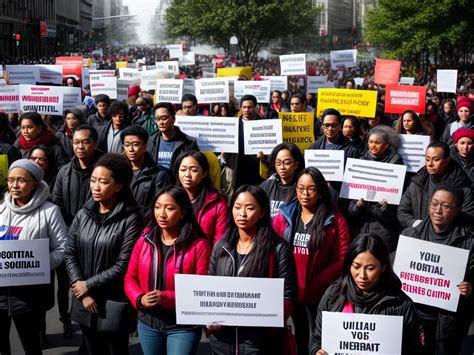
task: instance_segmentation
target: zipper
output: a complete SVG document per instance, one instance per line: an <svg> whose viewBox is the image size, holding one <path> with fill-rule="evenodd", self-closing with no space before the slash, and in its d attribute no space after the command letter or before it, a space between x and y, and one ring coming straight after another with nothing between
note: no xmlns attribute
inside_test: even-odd
<svg viewBox="0 0 474 355"><path fill-rule="evenodd" d="M232 260L232 265L233 269L232 272L232 276L237 276L236 272L235 271L235 259L231 252L225 247L221 248L228 253Z"/></svg>

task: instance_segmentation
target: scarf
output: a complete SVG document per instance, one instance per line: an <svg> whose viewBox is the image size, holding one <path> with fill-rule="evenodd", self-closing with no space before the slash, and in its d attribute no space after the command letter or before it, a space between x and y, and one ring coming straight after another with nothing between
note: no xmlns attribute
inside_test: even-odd
<svg viewBox="0 0 474 355"><path fill-rule="evenodd" d="M25 139L23 135L20 135L20 139L19 144L20 148L28 152L29 151L34 147L37 145L42 144L48 145L54 141L56 137L48 130L43 130L35 140L31 140L29 141Z"/></svg>
<svg viewBox="0 0 474 355"><path fill-rule="evenodd" d="M370 309L377 304L384 295L383 288L380 284L377 285L365 295L360 291L352 279L350 276L350 280L348 283L347 289L347 293L346 298L355 306L362 309Z"/></svg>

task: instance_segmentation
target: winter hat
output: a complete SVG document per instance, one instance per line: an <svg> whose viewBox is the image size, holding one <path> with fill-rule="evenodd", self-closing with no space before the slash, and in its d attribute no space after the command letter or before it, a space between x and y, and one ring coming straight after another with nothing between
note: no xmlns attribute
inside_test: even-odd
<svg viewBox="0 0 474 355"><path fill-rule="evenodd" d="M458 140L464 137L467 137L474 141L474 130L470 128L464 127L456 130L453 135L453 142L454 144L458 142Z"/></svg>
<svg viewBox="0 0 474 355"><path fill-rule="evenodd" d="M128 97L135 96L139 97L138 96L138 94L139 94L141 90L139 85L133 85L135 86L131 86L128 91Z"/></svg>
<svg viewBox="0 0 474 355"><path fill-rule="evenodd" d="M461 96L463 97L459 97L458 100L456 107L456 111L457 111L462 107L467 107L472 113L472 100L465 96Z"/></svg>
<svg viewBox="0 0 474 355"><path fill-rule="evenodd" d="M25 170L33 177L35 181L39 182L43 180L44 174L43 170L36 164L31 160L27 159L19 159L12 163L8 171L10 173L13 169L17 168L21 168Z"/></svg>

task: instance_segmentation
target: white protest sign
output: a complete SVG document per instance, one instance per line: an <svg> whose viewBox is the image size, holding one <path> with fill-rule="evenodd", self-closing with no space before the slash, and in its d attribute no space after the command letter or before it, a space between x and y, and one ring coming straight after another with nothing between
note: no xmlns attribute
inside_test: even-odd
<svg viewBox="0 0 474 355"><path fill-rule="evenodd" d="M36 78L36 82L39 83L57 84L61 85L63 81L63 65L46 65L40 64L42 65L38 65L38 68L36 72L37 76Z"/></svg>
<svg viewBox="0 0 474 355"><path fill-rule="evenodd" d="M183 80L167 79L157 79L156 97L156 101L159 102L181 103L181 99L183 95Z"/></svg>
<svg viewBox="0 0 474 355"><path fill-rule="evenodd" d="M238 153L238 134L239 130L237 117L181 116L176 116L175 124L185 133L195 138L201 151L206 151L230 153Z"/></svg>
<svg viewBox="0 0 474 355"><path fill-rule="evenodd" d="M63 110L65 110L78 106L82 104L81 89L82 88L74 87L66 87L62 86L64 87L59 87L63 93Z"/></svg>
<svg viewBox="0 0 474 355"><path fill-rule="evenodd" d="M364 78L358 77L356 78L354 78L354 83L355 81L356 88L360 86L360 87L363 86L364 80Z"/></svg>
<svg viewBox="0 0 474 355"><path fill-rule="evenodd" d="M406 170L406 166L359 159L348 158L347 160L340 193L340 197L357 200L361 198L367 201L379 202L386 200L388 204L398 205L400 202Z"/></svg>
<svg viewBox="0 0 474 355"><path fill-rule="evenodd" d="M157 69L158 70L141 71L140 74L141 81L140 86L141 89L146 91L151 90L156 90L157 80L160 79L170 79L174 78L174 74L162 71Z"/></svg>
<svg viewBox="0 0 474 355"><path fill-rule="evenodd" d="M108 95L110 99L117 99L117 79L116 77L96 75L91 74L90 79L91 95L96 96L100 94L104 94Z"/></svg>
<svg viewBox="0 0 474 355"><path fill-rule="evenodd" d="M176 313L177 324L198 325L206 325L217 321L224 326L283 327L284 323L284 312L283 293L284 279L278 278L257 278L212 276L181 274L175 274Z"/></svg>
<svg viewBox="0 0 474 355"><path fill-rule="evenodd" d="M321 347L329 354L353 354L362 355L369 354L400 355L402 350L403 322L403 316L393 316L370 314L353 313L331 312L322 312Z"/></svg>
<svg viewBox="0 0 474 355"><path fill-rule="evenodd" d="M114 77L115 75L115 70L96 70L90 69L89 72L90 75L97 75L105 77Z"/></svg>
<svg viewBox="0 0 474 355"><path fill-rule="evenodd" d="M255 155L262 151L265 154L270 154L276 145L282 143L282 120L278 119L266 119L260 120L243 121L244 147L245 151L245 155Z"/></svg>
<svg viewBox="0 0 474 355"><path fill-rule="evenodd" d="M35 111L40 114L57 115L63 116L63 92L60 87L44 86L20 85L20 106L19 111L24 112Z"/></svg>
<svg viewBox="0 0 474 355"><path fill-rule="evenodd" d="M84 90L85 86L89 85L90 87L90 76L89 69L84 67L82 69L82 81L81 83L83 91Z"/></svg>
<svg viewBox="0 0 474 355"><path fill-rule="evenodd" d="M161 62L157 62L155 63L156 67L157 70L162 71L169 73L172 73L174 77L174 75L178 75L180 74L179 69L179 65L178 61L165 61Z"/></svg>
<svg viewBox="0 0 474 355"><path fill-rule="evenodd" d="M3 234L0 242L0 287L45 284L50 283L50 262L49 239L17 240L5 240Z"/></svg>
<svg viewBox="0 0 474 355"><path fill-rule="evenodd" d="M7 78L10 84L30 84L35 85L38 71L38 67L33 65L6 65L6 70Z"/></svg>
<svg viewBox="0 0 474 355"><path fill-rule="evenodd" d="M8 113L17 113L19 110L19 85L2 85L0 88L0 111Z"/></svg>
<svg viewBox="0 0 474 355"><path fill-rule="evenodd" d="M0 85L7 85L7 83L5 79L0 78Z"/></svg>
<svg viewBox="0 0 474 355"><path fill-rule="evenodd" d="M207 78L205 79L199 79L195 81L196 96L199 103L229 103L229 81L225 78Z"/></svg>
<svg viewBox="0 0 474 355"><path fill-rule="evenodd" d="M415 80L415 78L413 77L401 77L399 81L399 85L413 85Z"/></svg>
<svg viewBox="0 0 474 355"><path fill-rule="evenodd" d="M319 169L327 181L342 181L344 173L344 150L316 150L306 149L304 153L306 167L313 166Z"/></svg>
<svg viewBox="0 0 474 355"><path fill-rule="evenodd" d="M410 135L400 134L399 136L401 144L398 149L398 153L403 159L404 164L407 166L407 172L418 172L425 164L425 153L426 149L430 142L430 136L418 135Z"/></svg>
<svg viewBox="0 0 474 355"><path fill-rule="evenodd" d="M188 54L183 55L182 61L182 65L185 66L195 65L195 53L191 52L186 53Z"/></svg>
<svg viewBox="0 0 474 355"><path fill-rule="evenodd" d="M139 80L140 78L140 73L138 69L134 68L119 68L119 78L122 79L130 79Z"/></svg>
<svg viewBox="0 0 474 355"><path fill-rule="evenodd" d="M247 94L253 95L257 98L257 102L260 103L268 104L270 99L270 81L261 80L257 81L237 80L234 83L234 95L238 101L243 96Z"/></svg>
<svg viewBox="0 0 474 355"><path fill-rule="evenodd" d="M137 80L129 79L117 79L117 99L120 100L125 100L125 102L128 98L128 91L130 87L136 84Z"/></svg>
<svg viewBox="0 0 474 355"><path fill-rule="evenodd" d="M183 49L182 44L174 44L172 45L166 45L166 47L169 51L169 58L176 58L180 60L182 60L183 56Z"/></svg>
<svg viewBox="0 0 474 355"><path fill-rule="evenodd" d="M310 93L318 93L318 89L321 88L335 88L335 82L328 82L327 80L327 76L308 76L307 79L307 92Z"/></svg>
<svg viewBox="0 0 474 355"><path fill-rule="evenodd" d="M438 69L437 72L437 92L439 92L456 93L457 83L457 75L458 71L456 70L444 70Z"/></svg>
<svg viewBox="0 0 474 355"><path fill-rule="evenodd" d="M349 68L356 67L357 57L357 49L350 49L347 50L330 51L331 69L336 70L342 68Z"/></svg>
<svg viewBox="0 0 474 355"><path fill-rule="evenodd" d="M306 54L302 54L280 55L280 71L281 75L306 75Z"/></svg>
<svg viewBox="0 0 474 355"><path fill-rule="evenodd" d="M184 78L186 79L183 79L183 96L187 94L191 94L195 96L196 93L195 88L195 79L188 78Z"/></svg>
<svg viewBox="0 0 474 355"><path fill-rule="evenodd" d="M0 79L3 79L4 77L4 73L3 66L4 65L0 64Z"/></svg>
<svg viewBox="0 0 474 355"><path fill-rule="evenodd" d="M283 91L287 90L288 84L288 80L287 76L263 76L261 77L265 80L269 80L270 82L270 92L272 92L275 90Z"/></svg>
<svg viewBox="0 0 474 355"><path fill-rule="evenodd" d="M393 268L395 272L399 277L402 282L402 289L414 302L444 309L452 312L456 312L460 295L457 285L463 281L469 254L469 250L457 248L408 237L401 235L398 242L397 250Z"/></svg>

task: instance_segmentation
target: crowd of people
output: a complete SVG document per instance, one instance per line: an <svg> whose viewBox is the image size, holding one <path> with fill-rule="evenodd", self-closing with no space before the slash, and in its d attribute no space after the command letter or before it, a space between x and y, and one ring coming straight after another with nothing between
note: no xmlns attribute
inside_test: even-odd
<svg viewBox="0 0 474 355"><path fill-rule="evenodd" d="M201 105L193 94L184 95L179 105L163 102L154 103L153 92L142 91L138 85L130 87L127 102L84 92L84 105L65 111L62 117L27 112L19 115L0 113L0 153L8 157L0 215L1 240L49 239L51 269L58 281L55 295L53 277L50 284L0 287L0 354L10 354L10 325L13 320L26 354L40 354L47 345L45 313L52 308L56 295L64 338L72 337L72 321L79 323L87 354L127 354L129 334L137 330L144 354L195 354L204 330L214 354L327 354L322 347L322 311L403 316L402 354L447 354L472 353L474 345L467 333L474 318L472 287L474 280L474 199L473 128L474 87L465 86L455 97L438 94L431 85L426 111L420 114L410 110L398 115L384 113L383 88L375 88L368 77L363 89L379 91L375 117L342 116L336 109L326 109L319 118L315 97L290 84L288 91L273 90L269 104L260 105L252 94L221 104ZM339 197L341 183L327 181L319 169L304 164L303 152L294 143L277 144L270 155L243 155L243 121L278 118L279 112L314 112L316 142L309 149L342 150L347 158L404 165L398 150L401 134L430 136L430 142L425 153L425 166L415 173L408 173L399 206L380 201L351 200ZM294 328L232 327L215 322L204 327L176 324L175 274L186 274L284 279L284 317ZM391 267L400 235L468 250L469 256L463 280L457 285L460 299L456 313L414 302L402 290L402 283ZM196 138L185 133L175 124L176 116L239 116L239 153L216 153L199 150ZM105 59L104 68L115 61L148 56L152 62L167 55L165 50L135 50ZM257 60L254 75L278 74L278 63ZM362 67L346 70L339 79L345 88L356 88L353 78ZM332 75L324 60L310 70ZM461 73L462 86L472 77ZM64 84L76 85L69 78Z"/></svg>

